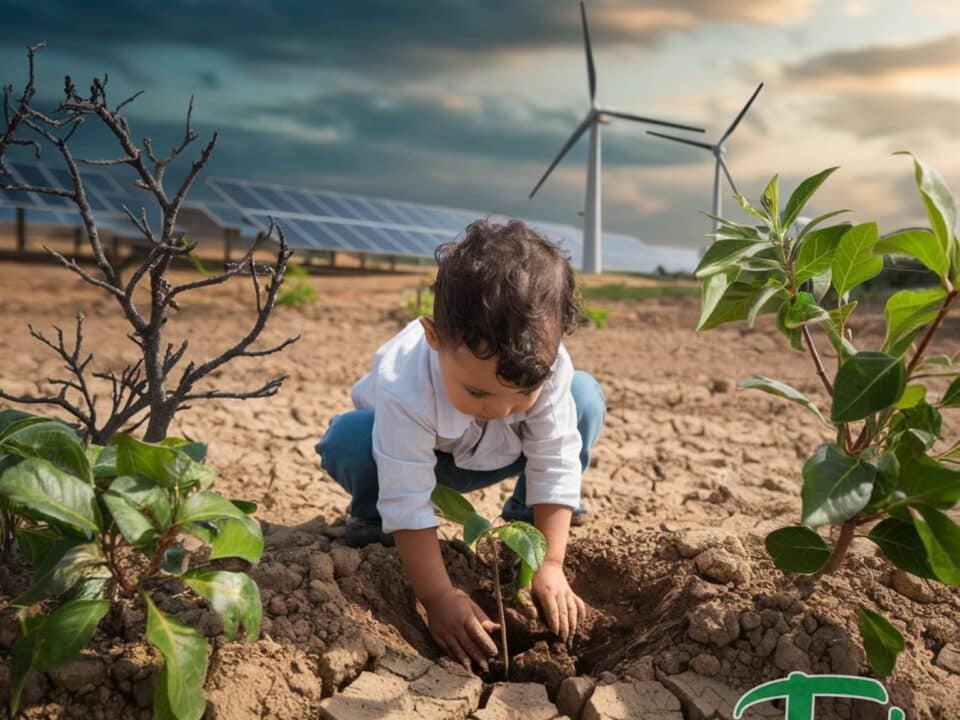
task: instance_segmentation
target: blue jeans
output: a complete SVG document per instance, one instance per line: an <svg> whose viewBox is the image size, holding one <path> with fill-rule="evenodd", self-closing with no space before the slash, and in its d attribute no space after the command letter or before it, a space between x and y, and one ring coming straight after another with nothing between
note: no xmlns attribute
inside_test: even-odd
<svg viewBox="0 0 960 720"><path fill-rule="evenodd" d="M334 417L322 440L314 448L321 456L321 467L352 496L349 512L352 517L375 521L381 520L376 507L379 492L377 470L372 451L372 431L374 415L372 410L355 410ZM526 504L524 468L527 460L523 455L506 467L485 471L464 469L457 467L451 454L435 450L437 458L435 469L437 482L462 492L468 492L489 486L510 477L519 476L514 491L503 508L502 516L506 519L532 521L534 512ZM580 455L581 469L585 470L589 464L590 453L600 434L606 411L604 394L599 384L590 374L582 371L575 371L570 390L576 406L578 430L583 441Z"/></svg>

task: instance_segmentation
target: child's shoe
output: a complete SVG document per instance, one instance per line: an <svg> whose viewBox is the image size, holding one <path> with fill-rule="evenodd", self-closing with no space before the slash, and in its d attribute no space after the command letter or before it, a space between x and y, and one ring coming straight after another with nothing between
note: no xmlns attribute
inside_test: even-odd
<svg viewBox="0 0 960 720"><path fill-rule="evenodd" d="M344 540L349 547L358 548L378 542L391 548L395 544L392 534L384 533L382 529L382 523L378 521L350 516L346 522Z"/></svg>

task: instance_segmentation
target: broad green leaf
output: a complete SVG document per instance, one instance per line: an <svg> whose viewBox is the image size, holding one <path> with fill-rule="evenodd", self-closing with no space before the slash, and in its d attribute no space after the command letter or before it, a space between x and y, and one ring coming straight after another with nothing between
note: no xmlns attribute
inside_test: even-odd
<svg viewBox="0 0 960 720"><path fill-rule="evenodd" d="M920 401L914 406L900 410L894 415L890 425L890 435L893 443L901 442L901 434L910 434L920 441L924 450L931 448L940 436L942 417L939 411L924 401Z"/></svg>
<svg viewBox="0 0 960 720"><path fill-rule="evenodd" d="M945 584L960 586L960 527L946 515L933 507L921 504L913 506L913 522L927 552L927 559L937 578Z"/></svg>
<svg viewBox="0 0 960 720"><path fill-rule="evenodd" d="M181 576L184 583L207 600L223 619L225 635L231 640L235 640L243 634L247 640L254 641L259 637L262 610L259 590L255 582L243 572L237 572L192 570Z"/></svg>
<svg viewBox="0 0 960 720"><path fill-rule="evenodd" d="M830 551L823 539L815 532L809 528L801 526L792 526L776 530L767 535L765 545L777 568L783 571L807 574L818 572L829 559Z"/></svg>
<svg viewBox="0 0 960 720"><path fill-rule="evenodd" d="M6 434L0 444L0 450L11 453L23 458L37 458L46 460L64 471L75 475L88 482L92 479L90 467L83 444L72 429L59 421L46 421L25 426Z"/></svg>
<svg viewBox="0 0 960 720"><path fill-rule="evenodd" d="M147 594L142 594L147 607L147 619L146 634L149 641L157 648L164 658L163 668L156 678L154 687L155 717L158 704L162 711L167 710L179 720L200 720L204 712L206 703L203 688L206 675L208 644L198 632L159 610Z"/></svg>
<svg viewBox="0 0 960 720"><path fill-rule="evenodd" d="M230 501L246 515L250 515L256 512L258 508L257 503L252 501L231 498Z"/></svg>
<svg viewBox="0 0 960 720"><path fill-rule="evenodd" d="M849 457L833 444L822 444L803 466L804 483L801 491L803 524L813 528L827 524L839 524L857 515L869 502L878 468L859 458Z"/></svg>
<svg viewBox="0 0 960 720"><path fill-rule="evenodd" d="M906 370L901 359L880 352L870 351L861 351L844 363L836 374L833 384L834 390L831 412L831 419L835 422L858 420L878 411L894 405L901 397L906 384Z"/></svg>
<svg viewBox="0 0 960 720"><path fill-rule="evenodd" d="M528 523L517 521L493 529L491 533L504 543L535 571L539 569L542 564L546 554L546 539L538 529Z"/></svg>
<svg viewBox="0 0 960 720"><path fill-rule="evenodd" d="M957 210L955 200L939 173L914 156L915 181L926 209L933 233L941 248L945 257L952 260L954 256L956 240L954 235L957 223ZM955 281L958 268L953 266L952 271Z"/></svg>
<svg viewBox="0 0 960 720"><path fill-rule="evenodd" d="M798 284L813 278L827 269L831 267L831 262L840 240L850 228L848 225L835 225L811 232L801 239L795 267L796 279Z"/></svg>
<svg viewBox="0 0 960 720"><path fill-rule="evenodd" d="M861 606L858 611L858 622L868 660L875 674L881 677L886 677L892 672L897 656L906 647L902 635L889 622L886 618Z"/></svg>
<svg viewBox="0 0 960 720"><path fill-rule="evenodd" d="M900 466L895 452L890 451L882 453L879 457L867 460L877 468L877 472L870 500L863 512L867 513L876 513L889 502L898 485L900 476ZM861 457L866 454L862 452Z"/></svg>
<svg viewBox="0 0 960 720"><path fill-rule="evenodd" d="M944 407L960 407L960 377L958 377L953 380L942 398L941 403Z"/></svg>
<svg viewBox="0 0 960 720"><path fill-rule="evenodd" d="M920 403L925 401L927 389L922 385L912 385L907 387L896 405L896 409L906 409L914 407Z"/></svg>
<svg viewBox="0 0 960 720"><path fill-rule="evenodd" d="M845 327L851 314L858 304L858 301L851 301L828 311L832 323L838 328Z"/></svg>
<svg viewBox="0 0 960 720"><path fill-rule="evenodd" d="M777 248L764 241L759 251L743 257L736 264L743 271L767 274L773 279L778 280L785 286L788 281L787 275L783 268L784 263L782 252Z"/></svg>
<svg viewBox="0 0 960 720"><path fill-rule="evenodd" d="M37 669L45 671L51 670L76 656L87 644L92 637L100 621L110 609L111 603L107 600L75 600L63 604L44 619L43 623L35 630L37 640L33 665Z"/></svg>
<svg viewBox="0 0 960 720"><path fill-rule="evenodd" d="M876 525L867 536L877 544L886 558L895 566L914 575L931 579L937 579L927 559L927 551L914 525L892 517L888 517Z"/></svg>
<svg viewBox="0 0 960 720"><path fill-rule="evenodd" d="M812 219L805 225L797 236L796 241L797 242L801 241L804 237L814 230L814 228L829 219L844 213L851 212L851 209L841 209L823 214ZM848 222L842 223L849 228L851 224Z"/></svg>
<svg viewBox="0 0 960 720"><path fill-rule="evenodd" d="M815 414L819 420L829 427L830 425L815 404L804 395L785 383L762 376L752 376L739 381L738 386L744 389L755 389L782 397L805 406Z"/></svg>
<svg viewBox="0 0 960 720"><path fill-rule="evenodd" d="M180 524L194 523L206 521L216 521L227 518L242 520L247 519L245 513L224 497L213 491L205 490L194 493L178 507L176 522Z"/></svg>
<svg viewBox="0 0 960 720"><path fill-rule="evenodd" d="M800 183L790 196L782 214L780 223L782 228L787 229L796 221L808 201L822 184L839 166L835 166L826 169L814 175L807 178Z"/></svg>
<svg viewBox="0 0 960 720"><path fill-rule="evenodd" d="M829 318L827 311L817 305L813 295L801 290L789 303L784 318L784 324L789 329L799 328L808 324L825 320Z"/></svg>
<svg viewBox="0 0 960 720"><path fill-rule="evenodd" d="M864 223L850 228L840 239L831 262L832 282L838 297L842 297L855 287L879 274L883 266L882 256L875 255L873 250L878 240L878 231L876 223Z"/></svg>
<svg viewBox="0 0 960 720"><path fill-rule="evenodd" d="M197 463L203 463L206 458L208 447L205 443L198 442L180 438L169 437L160 441L159 445L177 449L185 453Z"/></svg>
<svg viewBox="0 0 960 720"><path fill-rule="evenodd" d="M763 192L761 199L761 203L764 209L769 216L779 218L779 198L778 175L774 175Z"/></svg>
<svg viewBox="0 0 960 720"><path fill-rule="evenodd" d="M731 279L739 275L739 271L724 271L712 275L701 282L701 314L697 331L703 331L727 322L746 319L753 304L755 296L762 286L762 282L758 284L735 281Z"/></svg>
<svg viewBox="0 0 960 720"><path fill-rule="evenodd" d="M27 558L35 569L39 566L40 562L46 557L53 547L61 538L59 532L49 527L23 526L15 528L15 534L21 551Z"/></svg>
<svg viewBox="0 0 960 720"><path fill-rule="evenodd" d="M517 577L516 585L517 597L524 597L518 592L531 586L533 578L536 571L521 558L519 571Z"/></svg>
<svg viewBox="0 0 960 720"><path fill-rule="evenodd" d="M91 536L100 530L100 519L94 491L91 485L75 476L61 470L46 460L30 458L7 470L0 478L0 494L26 509L31 514L56 523L62 524Z"/></svg>
<svg viewBox="0 0 960 720"><path fill-rule="evenodd" d="M463 535L465 544L469 547L471 551L476 551L476 546L478 541L488 534L492 527L491 523L477 513L469 515L464 525Z"/></svg>
<svg viewBox="0 0 960 720"><path fill-rule="evenodd" d="M14 409L7 409L0 412L0 441L11 426L21 421L29 419L34 419L38 422L45 422L44 418L22 411Z"/></svg>
<svg viewBox="0 0 960 720"><path fill-rule="evenodd" d="M476 512L471 503L454 489L438 483L431 494L431 500L443 517L449 521L464 525L469 517Z"/></svg>
<svg viewBox="0 0 960 720"><path fill-rule="evenodd" d="M179 487L181 491L195 487L208 488L213 484L214 475L211 469L193 460L187 452L180 448L142 442L126 434L119 434L112 443L117 447L117 472L121 475L139 475L169 489Z"/></svg>
<svg viewBox="0 0 960 720"><path fill-rule="evenodd" d="M129 543L136 547L151 542L168 529L172 520L172 509L167 491L145 477L120 476L113 481L103 498L121 532Z"/></svg>
<svg viewBox="0 0 960 720"><path fill-rule="evenodd" d="M950 508L960 500L960 471L951 469L931 458L921 455L912 455L901 460L902 469L897 489L903 494L901 504L909 505L924 504L944 509Z"/></svg>
<svg viewBox="0 0 960 720"><path fill-rule="evenodd" d="M92 471L95 478L109 478L118 476L117 467L117 446L111 445L103 448L96 456L96 460L92 465Z"/></svg>
<svg viewBox="0 0 960 720"><path fill-rule="evenodd" d="M39 568L30 587L11 601L12 605L23 607L32 605L42 600L59 597L71 589L80 581L105 565L105 559L97 543L85 543L69 547L49 569Z"/></svg>
<svg viewBox="0 0 960 720"><path fill-rule="evenodd" d="M926 229L908 229L889 234L880 238L874 250L878 254L903 254L914 258L942 278L946 277L949 267L949 260L943 248L932 232Z"/></svg>
<svg viewBox="0 0 960 720"><path fill-rule="evenodd" d="M10 717L15 718L17 714L24 685L29 672L33 666L37 642L36 625L33 626L34 632L27 632L15 641L12 647L10 690L10 696L8 706Z"/></svg>
<svg viewBox="0 0 960 720"><path fill-rule="evenodd" d="M232 557L242 559L253 564L259 562L263 549L264 544L261 526L258 521L251 517L245 516L241 519L225 519L216 523L217 531L210 541L211 547L210 559L216 559ZM189 527L196 527L195 523ZM187 530L194 534L193 530Z"/></svg>
<svg viewBox="0 0 960 720"><path fill-rule="evenodd" d="M776 282L773 284L769 284L763 287L757 294L748 312L747 318L748 326L753 328L757 317L760 314L778 311L783 302L789 300L789 296L783 286Z"/></svg>
<svg viewBox="0 0 960 720"><path fill-rule="evenodd" d="M823 271L816 275L810 280L812 287L812 291L818 303L823 301L830 289L832 278L832 271L829 266Z"/></svg>
<svg viewBox="0 0 960 720"><path fill-rule="evenodd" d="M700 261L694 273L695 277L701 279L735 266L738 260L768 248L769 244L764 240L732 239L734 240L717 240L711 244Z"/></svg>
<svg viewBox="0 0 960 720"><path fill-rule="evenodd" d="M881 351L899 357L907 350L924 326L933 321L942 306L945 296L944 290L940 287L926 290L902 290L890 296L885 304L885 313L887 325L886 335Z"/></svg>
<svg viewBox="0 0 960 720"><path fill-rule="evenodd" d="M777 329L787 337L793 349L799 352L807 352L803 342L803 332L802 328L788 328L786 325L786 315L789 308L789 303L783 303L777 313Z"/></svg>

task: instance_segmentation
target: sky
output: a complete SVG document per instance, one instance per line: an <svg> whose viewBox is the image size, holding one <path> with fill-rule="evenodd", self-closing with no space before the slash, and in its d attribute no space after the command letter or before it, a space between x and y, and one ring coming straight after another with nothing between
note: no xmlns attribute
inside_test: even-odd
<svg viewBox="0 0 960 720"><path fill-rule="evenodd" d="M145 91L127 110L135 138L150 137L159 148L173 146L182 136L187 103L195 95L193 119L203 138L218 130L220 140L206 173L477 210L576 225L584 203L587 137L582 138L531 201L527 195L590 106L578 2L571 0L323 0L266 3L249 0L73 1L0 0L0 83L21 87L26 77L25 45L45 40L37 65L39 107L54 109L67 74L81 87L106 71L111 100ZM727 162L740 191L755 199L772 175L779 173L783 197L805 177L833 165L841 166L812 201L807 215L850 207L853 221L877 220L883 232L926 221L907 158L891 153L909 149L939 170L953 190L960 190L960 3L947 0L589 0L587 9L597 71L597 101L629 112L706 128L701 140L716 141L760 82L765 84L749 114L727 142ZM709 152L660 140L645 133L656 127L616 119L602 130L603 229L629 233L655 245L702 247L709 226L714 161ZM115 157L112 139L85 125L73 142L88 157ZM723 215L743 219L725 185ZM201 182L190 197L200 200L214 197Z"/></svg>

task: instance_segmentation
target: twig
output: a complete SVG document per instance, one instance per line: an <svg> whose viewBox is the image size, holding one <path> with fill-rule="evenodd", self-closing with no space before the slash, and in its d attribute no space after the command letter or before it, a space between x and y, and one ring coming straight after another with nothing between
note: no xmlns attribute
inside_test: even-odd
<svg viewBox="0 0 960 720"><path fill-rule="evenodd" d="M504 667L504 680L508 679L509 675L509 663L510 661L508 648L507 631L505 619L504 606L501 589L499 561L499 550L497 544L492 538L488 538L487 542L492 554L495 595L497 605L500 628L501 649L503 657Z"/></svg>

